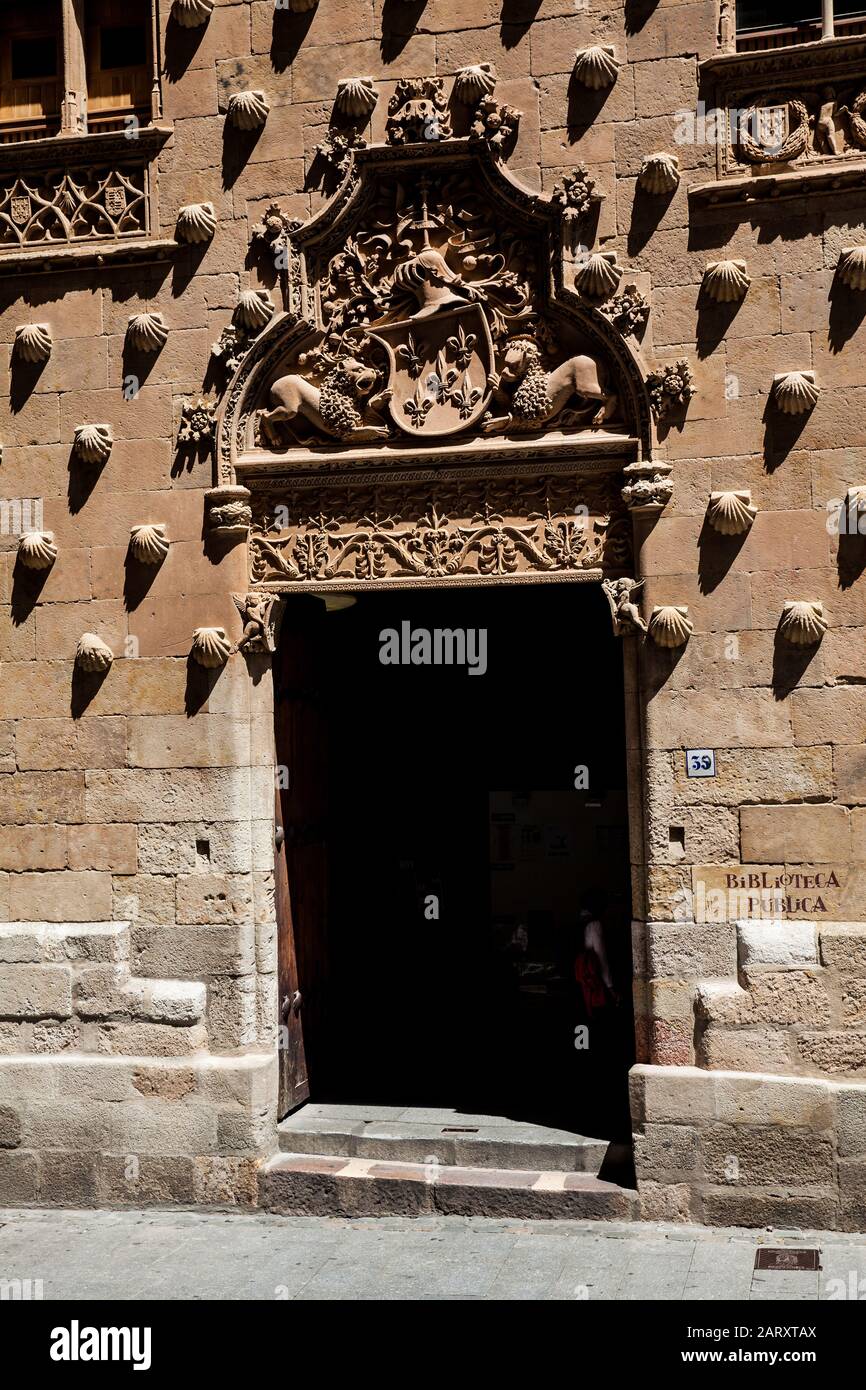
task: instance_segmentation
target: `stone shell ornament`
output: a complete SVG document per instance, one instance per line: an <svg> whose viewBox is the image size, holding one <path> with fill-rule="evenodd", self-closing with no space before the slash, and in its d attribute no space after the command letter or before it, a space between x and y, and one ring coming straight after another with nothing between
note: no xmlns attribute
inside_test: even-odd
<svg viewBox="0 0 866 1390"><path fill-rule="evenodd" d="M744 298L751 284L751 280L747 272L745 259L723 260L707 264L704 274L702 284L703 291L708 298L719 303L737 302Z"/></svg>
<svg viewBox="0 0 866 1390"><path fill-rule="evenodd" d="M249 131L263 127L267 119L270 107L264 92L260 90L249 90L234 93L229 97L226 110L226 118L229 124L239 130Z"/></svg>
<svg viewBox="0 0 866 1390"><path fill-rule="evenodd" d="M98 635L91 633L83 633L77 645L75 656L76 665L86 672L103 672L109 669L114 659L113 651Z"/></svg>
<svg viewBox="0 0 866 1390"><path fill-rule="evenodd" d="M275 307L268 291L246 290L239 295L238 303L234 312L234 318L236 323L249 330L259 332L271 319L275 311Z"/></svg>
<svg viewBox="0 0 866 1390"><path fill-rule="evenodd" d="M497 80L497 74L494 65L488 62L482 62L464 67L456 75L454 86L454 93L457 99L466 105L474 105L484 96L493 93Z"/></svg>
<svg viewBox="0 0 866 1390"><path fill-rule="evenodd" d="M866 246L843 248L838 263L838 271L839 279L850 288L860 291L866 290Z"/></svg>
<svg viewBox="0 0 866 1390"><path fill-rule="evenodd" d="M744 534L751 526L757 513L757 507L752 504L750 490L724 491L711 493L706 515L709 525L721 534L730 536Z"/></svg>
<svg viewBox="0 0 866 1390"><path fill-rule="evenodd" d="M616 291L623 274L622 268L618 266L615 252L597 252L589 255L578 268L575 277L575 285L582 294L588 298L607 299Z"/></svg>
<svg viewBox="0 0 866 1390"><path fill-rule="evenodd" d="M600 90L612 86L618 76L619 64L612 46L594 45L576 53L574 72L575 79L583 85L592 90Z"/></svg>
<svg viewBox="0 0 866 1390"><path fill-rule="evenodd" d="M34 363L47 361L52 351L53 341L49 324L24 324L17 327L15 331L14 348L16 353L23 361Z"/></svg>
<svg viewBox="0 0 866 1390"><path fill-rule="evenodd" d="M192 204L183 207L179 210L176 226L176 239L192 244L200 244L213 238L216 230L216 220L213 204L208 203Z"/></svg>
<svg viewBox="0 0 866 1390"><path fill-rule="evenodd" d="M785 601L778 627L779 636L793 645L806 646L815 645L820 642L829 625L823 613L823 603L819 601Z"/></svg>
<svg viewBox="0 0 866 1390"><path fill-rule="evenodd" d="M773 400L780 411L792 415L804 414L813 409L818 399L819 392L814 371L796 371L778 374L774 378L772 392Z"/></svg>
<svg viewBox="0 0 866 1390"><path fill-rule="evenodd" d="M201 666L208 669L214 669L223 665L227 662L232 649L224 629L220 627L203 627L194 630L191 653L194 660Z"/></svg>
<svg viewBox="0 0 866 1390"><path fill-rule="evenodd" d="M165 533L165 524L146 523L132 527L130 533L130 551L134 559L142 564L155 566L161 564L168 553L170 543Z"/></svg>
<svg viewBox="0 0 866 1390"><path fill-rule="evenodd" d="M110 455L113 439L111 428L109 424L84 424L76 427L73 440L73 450L78 460L89 464L104 463Z"/></svg>
<svg viewBox="0 0 866 1390"><path fill-rule="evenodd" d="M378 101L378 92L371 77L352 77L343 79L338 82L335 103L336 109L340 114L354 118L365 118L370 116Z"/></svg>
<svg viewBox="0 0 866 1390"><path fill-rule="evenodd" d="M200 27L207 23L210 18L214 8L214 0L173 0L172 11L173 18L183 28L195 28Z"/></svg>
<svg viewBox="0 0 866 1390"><path fill-rule="evenodd" d="M657 645L671 650L685 645L693 631L693 625L688 617L688 608L684 606L654 606L648 625L648 634Z"/></svg>
<svg viewBox="0 0 866 1390"><path fill-rule="evenodd" d="M35 570L47 570L53 565L58 553L57 547L54 543L54 536L52 532L35 531L21 535L18 542L18 556L22 564L27 568Z"/></svg>
<svg viewBox="0 0 866 1390"><path fill-rule="evenodd" d="M168 328L160 312L144 312L129 317L126 336L129 346L138 351L148 353L156 353L165 345L168 335Z"/></svg>
<svg viewBox="0 0 866 1390"><path fill-rule="evenodd" d="M638 183L643 190L654 195L661 195L675 190L680 183L679 161L677 157L664 152L657 152L646 156L643 160L638 177Z"/></svg>

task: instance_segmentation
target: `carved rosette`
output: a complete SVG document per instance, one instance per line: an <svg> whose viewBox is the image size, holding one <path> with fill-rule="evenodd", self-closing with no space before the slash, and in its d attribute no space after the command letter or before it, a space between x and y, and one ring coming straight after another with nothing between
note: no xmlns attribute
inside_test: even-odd
<svg viewBox="0 0 866 1390"><path fill-rule="evenodd" d="M573 171L554 184L550 200L561 209L563 217L568 221L578 220L588 216L592 209L604 199L604 195L596 189L595 182L584 165L577 165Z"/></svg>
<svg viewBox="0 0 866 1390"><path fill-rule="evenodd" d="M209 490L205 494L205 518L207 532L210 536L235 539L246 537L252 521L251 500L250 491L245 487L237 485L227 485Z"/></svg>
<svg viewBox="0 0 866 1390"><path fill-rule="evenodd" d="M689 362L685 359L680 359L674 364L668 364L648 376L647 381L652 409L656 419L661 420L674 413L685 408L694 394L694 383Z"/></svg>
<svg viewBox="0 0 866 1390"><path fill-rule="evenodd" d="M208 396L197 396L199 397L183 401L181 409L181 420L177 440L179 446L189 447L212 441L215 423L216 400Z"/></svg>

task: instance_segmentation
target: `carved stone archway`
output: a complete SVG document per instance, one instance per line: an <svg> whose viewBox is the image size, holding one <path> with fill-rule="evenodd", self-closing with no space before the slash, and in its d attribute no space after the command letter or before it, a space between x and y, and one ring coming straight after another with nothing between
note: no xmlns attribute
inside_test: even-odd
<svg viewBox="0 0 866 1390"><path fill-rule="evenodd" d="M486 142L452 138L446 142L354 149L345 182L319 214L300 227L273 212L260 237L275 252L284 307L246 348L217 419L217 479L210 501L209 527L217 533L249 524L250 587L279 594L391 586L597 580L634 573L631 508L662 506L670 490L665 468L653 462L650 402L635 342L624 335L620 271L610 256L596 255L579 291L566 285L564 247L570 239L563 203L529 191L513 180Z"/></svg>

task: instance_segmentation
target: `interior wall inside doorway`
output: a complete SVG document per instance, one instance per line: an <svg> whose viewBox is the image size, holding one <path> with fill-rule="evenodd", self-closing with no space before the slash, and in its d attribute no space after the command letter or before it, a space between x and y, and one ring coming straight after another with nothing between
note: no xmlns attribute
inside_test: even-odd
<svg viewBox="0 0 866 1390"><path fill-rule="evenodd" d="M354 606L328 614L322 628L319 685L328 723L327 860L327 995L315 1038L305 1037L315 1100L455 1107L478 1113L499 1113L615 1138L628 1131L626 1077L632 1054L629 870L622 656L599 585L571 584L361 594ZM609 1007L589 1023L589 1049L576 1047L575 1027L587 1023L573 964L582 940L581 905L601 918L610 971ZM434 656L436 630L465 635L476 666L424 662L426 633Z"/></svg>

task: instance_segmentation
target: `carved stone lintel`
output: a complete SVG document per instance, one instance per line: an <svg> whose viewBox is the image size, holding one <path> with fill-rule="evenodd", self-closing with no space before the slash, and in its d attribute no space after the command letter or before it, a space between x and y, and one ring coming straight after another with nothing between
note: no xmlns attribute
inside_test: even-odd
<svg viewBox="0 0 866 1390"><path fill-rule="evenodd" d="M252 522L251 495L247 488L239 485L226 485L211 489L205 493L205 517L207 533L212 537L235 538L246 536Z"/></svg>

